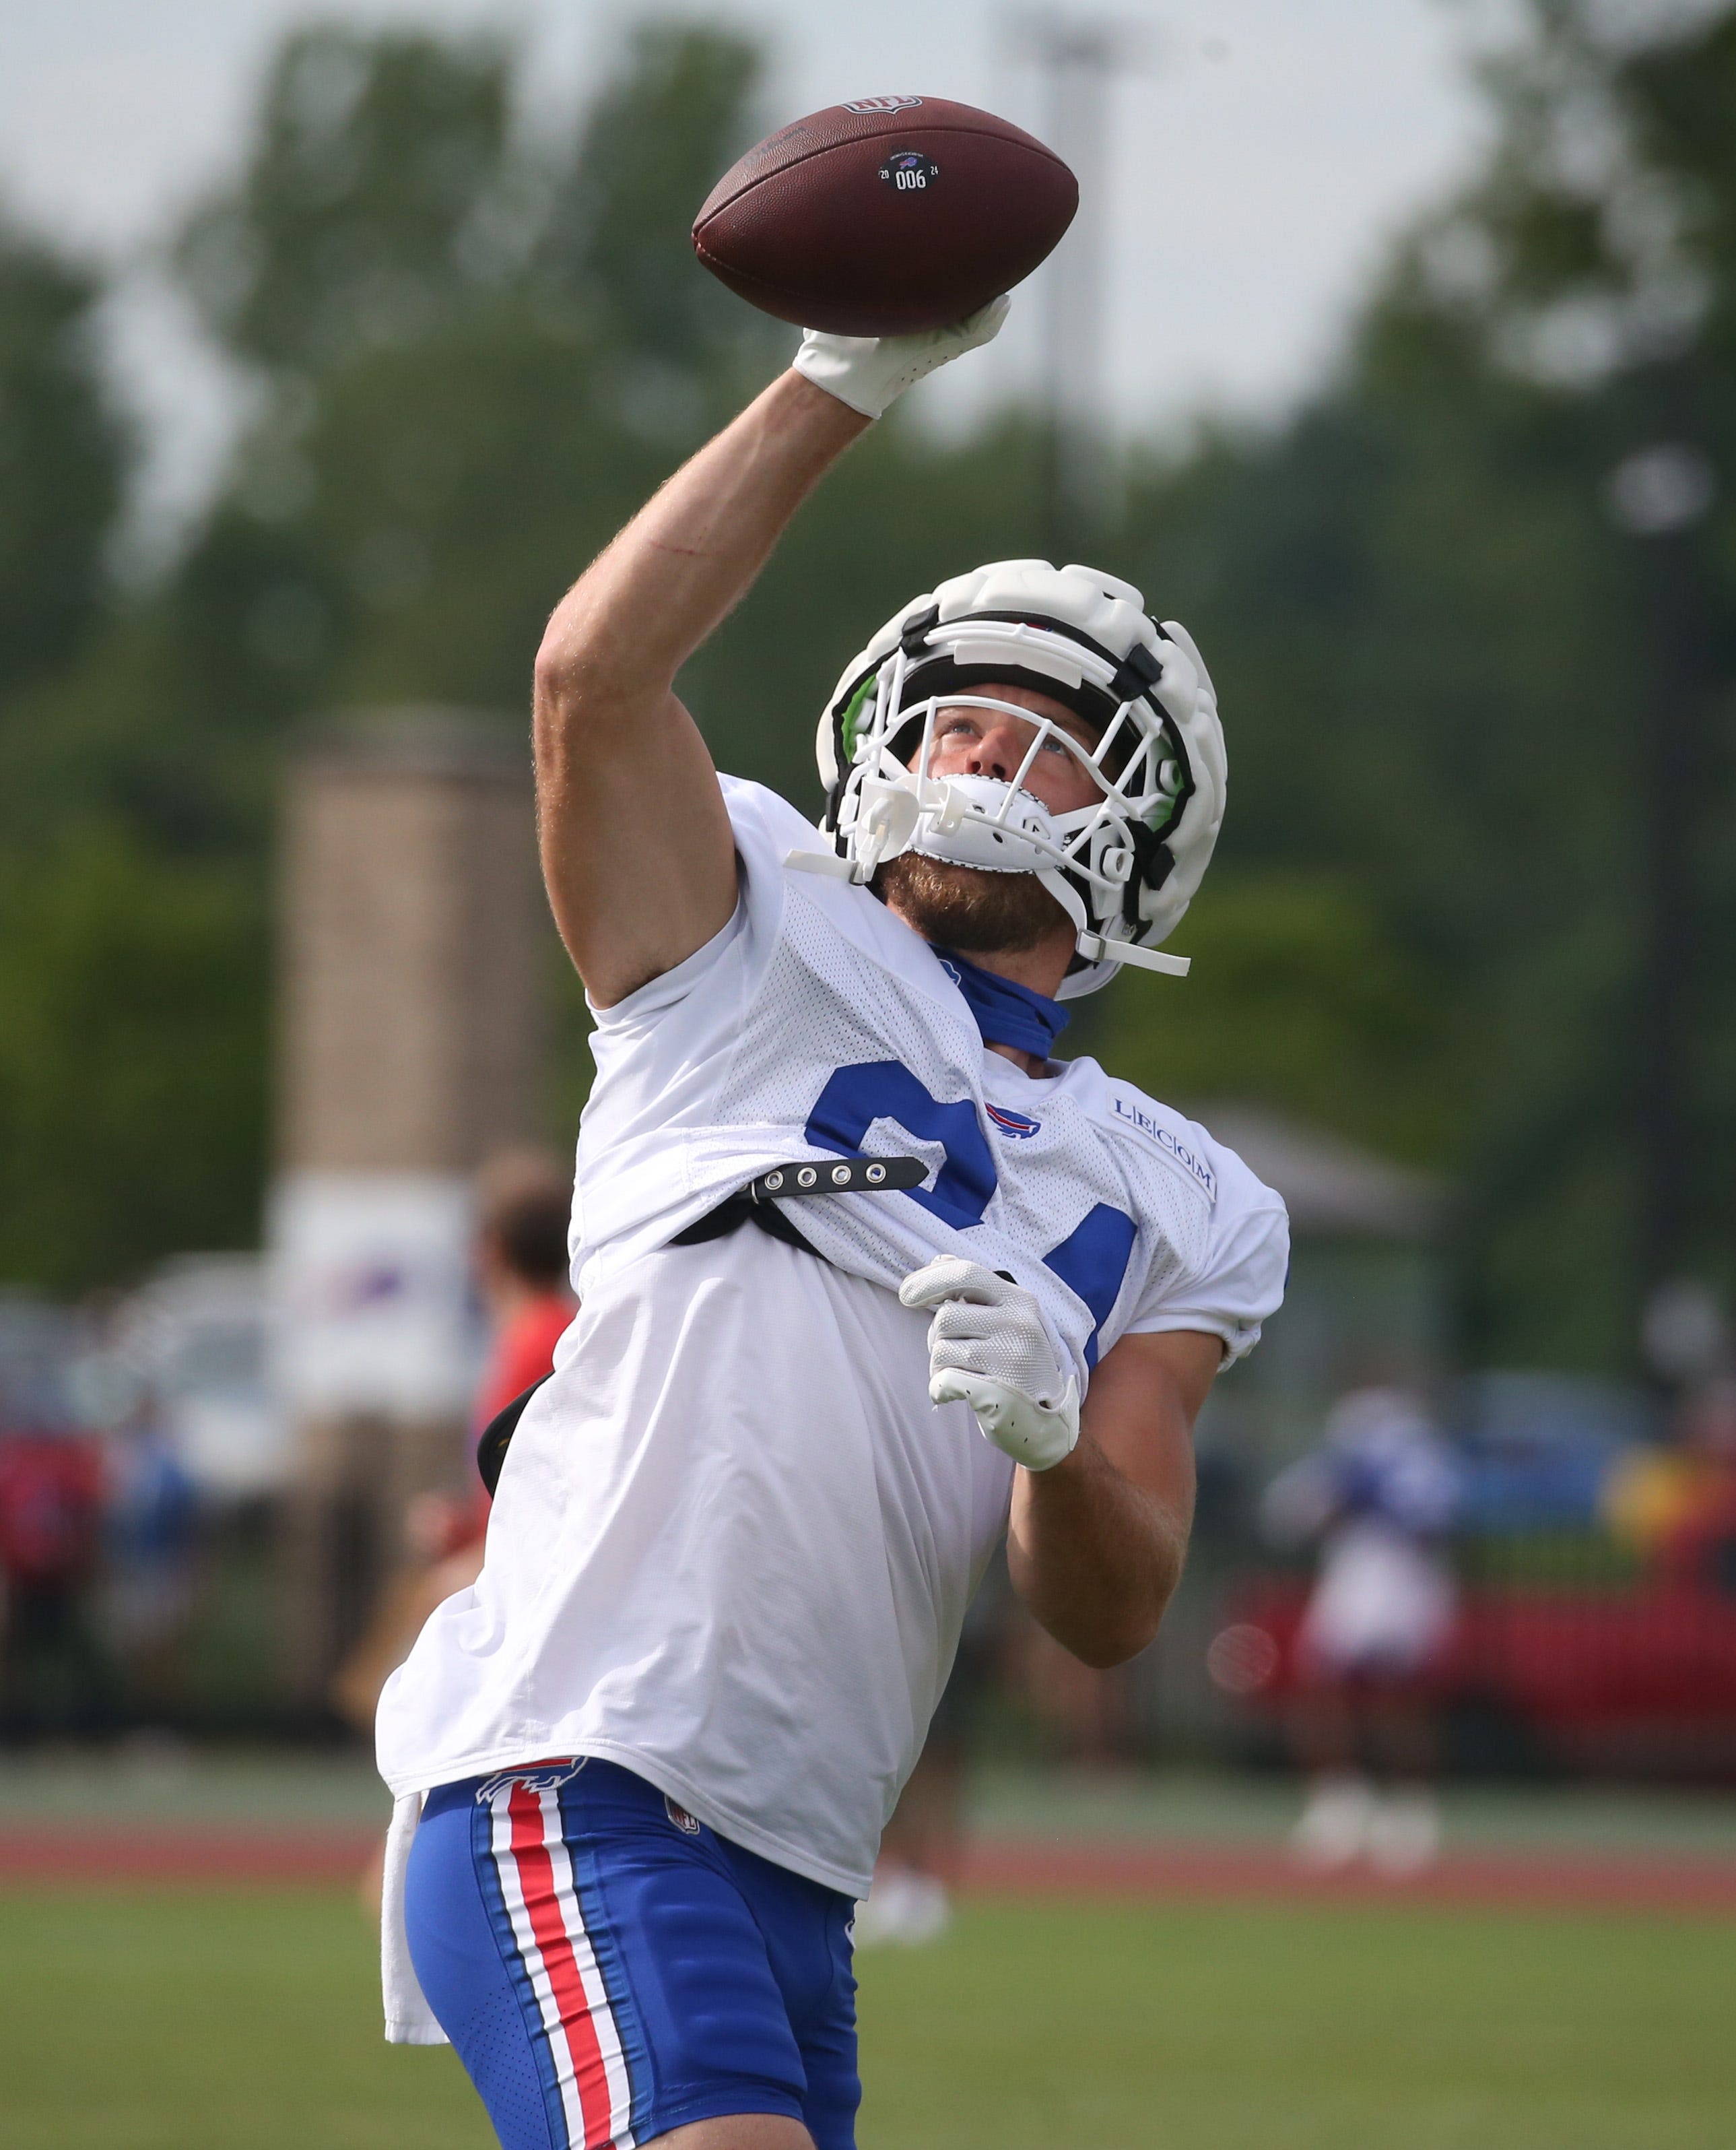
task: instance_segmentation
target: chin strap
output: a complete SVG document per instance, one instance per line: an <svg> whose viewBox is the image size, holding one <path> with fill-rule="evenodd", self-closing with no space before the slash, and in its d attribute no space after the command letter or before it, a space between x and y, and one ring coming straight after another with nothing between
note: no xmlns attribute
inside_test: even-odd
<svg viewBox="0 0 1736 2150"><path fill-rule="evenodd" d="M1108 937L1089 931L1081 931L1077 940L1077 952L1089 961L1108 961L1128 965L1178 977L1188 976L1192 960Z"/></svg>

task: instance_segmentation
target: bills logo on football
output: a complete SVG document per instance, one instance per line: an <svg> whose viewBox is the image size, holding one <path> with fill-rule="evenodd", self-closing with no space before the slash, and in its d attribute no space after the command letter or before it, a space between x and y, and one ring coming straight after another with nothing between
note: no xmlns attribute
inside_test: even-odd
<svg viewBox="0 0 1736 2150"><path fill-rule="evenodd" d="M1034 1118L989 1102L985 1108L992 1123L1002 1133L1018 1139L1028 1139L1040 1133L1042 1123Z"/></svg>
<svg viewBox="0 0 1736 2150"><path fill-rule="evenodd" d="M899 192L919 192L926 190L939 175L939 165L920 151L902 150L893 153L879 170L879 178Z"/></svg>

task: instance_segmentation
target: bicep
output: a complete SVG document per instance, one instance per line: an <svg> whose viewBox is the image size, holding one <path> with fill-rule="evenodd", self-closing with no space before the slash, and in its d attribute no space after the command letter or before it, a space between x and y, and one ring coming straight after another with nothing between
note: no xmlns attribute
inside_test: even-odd
<svg viewBox="0 0 1736 2150"><path fill-rule="evenodd" d="M687 958L723 929L734 910L737 895L734 838L714 766L696 726L679 699L666 691L638 709L589 719L561 706L559 690L538 684L536 726L539 836L544 876L558 928L595 1005L607 1007Z"/></svg>
<svg viewBox="0 0 1736 2150"><path fill-rule="evenodd" d="M1221 1340L1202 1331L1179 1330L1126 1335L1106 1354L1094 1371L1082 1411L1082 1426L1118 1471L1184 1519L1191 1517L1195 1482L1192 1428L1223 1359Z"/></svg>

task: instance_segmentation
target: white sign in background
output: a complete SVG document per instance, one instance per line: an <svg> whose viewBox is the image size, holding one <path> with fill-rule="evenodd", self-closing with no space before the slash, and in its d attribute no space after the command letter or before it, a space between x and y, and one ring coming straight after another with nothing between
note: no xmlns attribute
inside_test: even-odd
<svg viewBox="0 0 1736 2150"><path fill-rule="evenodd" d="M307 1172L284 1175L273 1191L269 1211L273 1385L283 1406L298 1418L371 1411L404 1420L465 1415L471 1406L484 1335L470 1264L474 1205L469 1181L459 1174Z"/></svg>

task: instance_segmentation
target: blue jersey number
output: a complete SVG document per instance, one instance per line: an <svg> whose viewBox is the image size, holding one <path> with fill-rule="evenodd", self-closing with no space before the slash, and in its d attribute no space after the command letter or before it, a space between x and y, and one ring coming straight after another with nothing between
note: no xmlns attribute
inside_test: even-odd
<svg viewBox="0 0 1736 2150"><path fill-rule="evenodd" d="M941 1144L946 1158L931 1188L911 1191L911 1198L956 1229L978 1225L998 1184L995 1159L971 1099L942 1103L903 1063L891 1060L855 1064L839 1069L828 1079L808 1119L804 1135L812 1146L855 1156L869 1128L876 1119L891 1120L916 1138ZM1046 1265L1088 1307L1095 1325L1084 1355L1088 1367L1098 1362L1098 1335L1120 1293L1138 1234L1133 1219L1110 1205L1098 1203L1069 1236L1042 1258Z"/></svg>
<svg viewBox="0 0 1736 2150"><path fill-rule="evenodd" d="M1121 1291L1137 1236L1135 1220L1107 1204L1098 1204L1066 1239L1044 1256L1045 1264L1091 1310L1094 1325L1084 1352L1087 1367L1095 1367L1098 1355L1098 1334Z"/></svg>
<svg viewBox="0 0 1736 2150"><path fill-rule="evenodd" d="M877 1118L891 1119L918 1139L941 1144L946 1158L931 1188L912 1191L911 1198L956 1229L978 1225L998 1182L994 1160L971 1099L941 1103L901 1062L883 1061L840 1067L829 1078L810 1116L804 1135L815 1146L855 1156L870 1125Z"/></svg>

